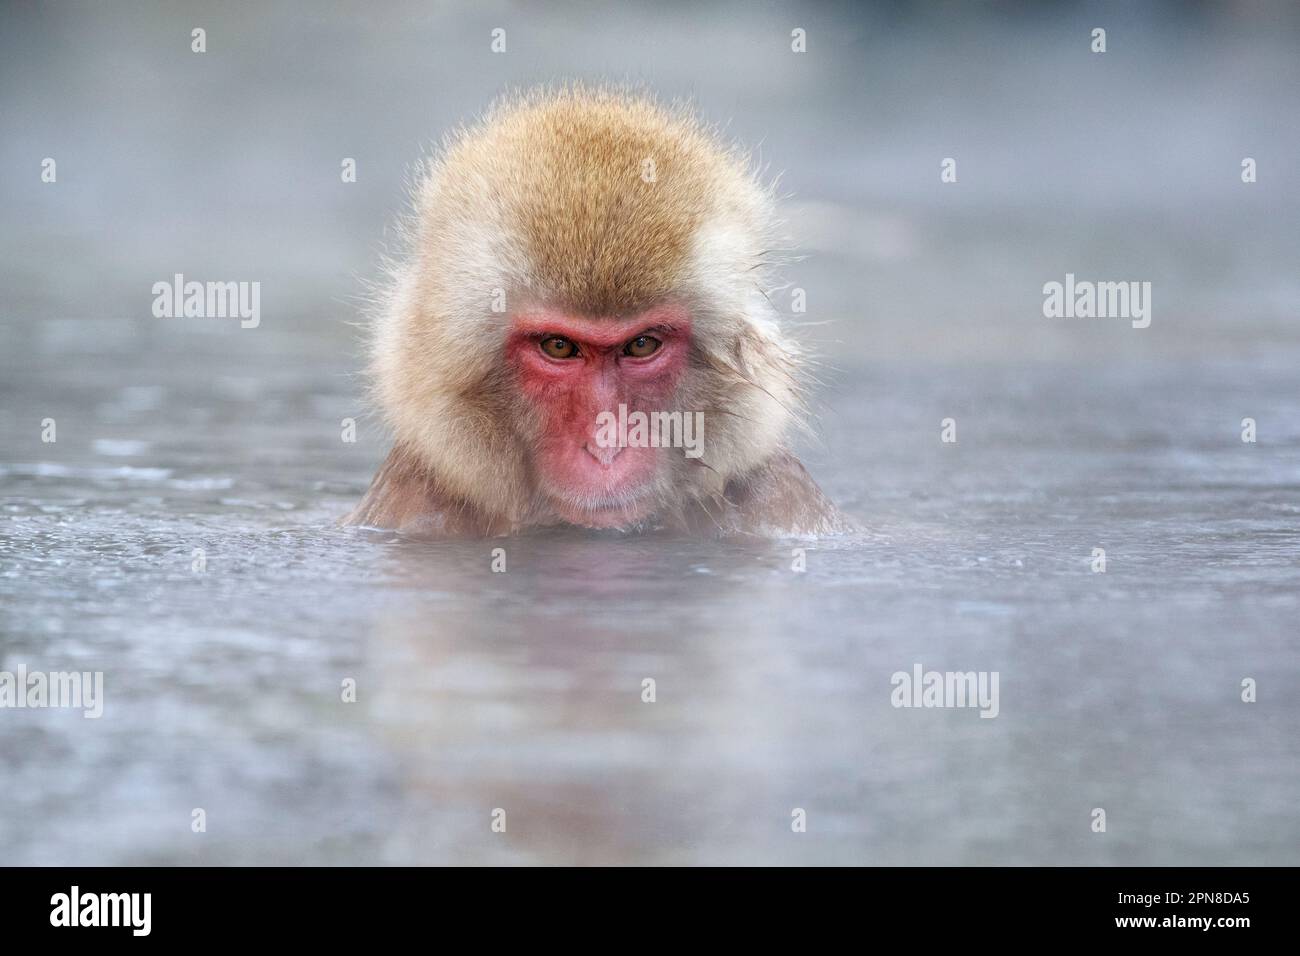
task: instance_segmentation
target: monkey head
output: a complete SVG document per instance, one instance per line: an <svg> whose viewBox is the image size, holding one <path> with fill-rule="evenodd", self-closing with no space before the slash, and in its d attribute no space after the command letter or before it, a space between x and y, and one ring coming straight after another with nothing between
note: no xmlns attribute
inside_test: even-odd
<svg viewBox="0 0 1300 956"><path fill-rule="evenodd" d="M444 506L470 510L496 528L561 522L593 527L636 527L726 496L728 483L755 471L777 453L800 405L798 354L781 331L765 292L775 238L772 192L760 184L746 159L682 109L662 107L646 97L607 90L572 88L508 97L477 124L454 134L422 171L409 232L410 254L397 264L376 325L372 364L376 393L404 460ZM601 440L602 416L638 413L700 415L704 433L697 457L679 448Z"/></svg>

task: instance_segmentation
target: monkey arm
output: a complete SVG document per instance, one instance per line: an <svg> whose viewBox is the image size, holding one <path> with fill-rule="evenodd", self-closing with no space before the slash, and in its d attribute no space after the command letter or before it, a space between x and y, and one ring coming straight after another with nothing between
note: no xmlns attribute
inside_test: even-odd
<svg viewBox="0 0 1300 956"><path fill-rule="evenodd" d="M425 469L399 444L394 446L376 474L365 496L353 512L343 519L342 524L384 528L442 537L491 535L504 533L510 529L497 527L477 510L446 495L439 489L432 475Z"/></svg>
<svg viewBox="0 0 1300 956"><path fill-rule="evenodd" d="M787 451L779 451L756 470L728 483L725 493L726 506L723 514L711 516L722 533L741 533L771 535L812 535L840 533L856 529L858 525L838 509L824 494L798 459Z"/></svg>

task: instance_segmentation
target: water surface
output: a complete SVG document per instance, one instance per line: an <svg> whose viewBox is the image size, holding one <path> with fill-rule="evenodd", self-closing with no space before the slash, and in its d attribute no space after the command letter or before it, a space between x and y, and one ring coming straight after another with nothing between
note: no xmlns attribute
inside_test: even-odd
<svg viewBox="0 0 1300 956"><path fill-rule="evenodd" d="M547 532L504 541L434 542L333 525L363 490L383 442L369 423L355 446L340 442L337 423L356 401L344 356L288 369L247 363L217 390L194 370L120 355L111 372L9 369L7 394L50 395L60 439L42 446L30 417L5 419L0 585L3 667L105 672L105 716L96 722L67 711L2 711L4 863L858 862L863 863L1296 863L1296 621L1300 614L1300 441L1287 365L996 368L860 366L826 394L822 434L807 455L822 484L868 525L863 535L816 541L699 541L654 534ZM1000 672L1000 714L892 708L890 676L917 663L928 669ZM1245 408L1265 423L1266 442L1242 444L1236 420ZM940 411L958 420L957 444L939 442ZM1258 680L1259 703L1239 701L1241 678ZM1089 813L1105 807L1109 832L1091 834ZM794 807L807 810L808 833L790 832ZM190 832L193 808L207 811L207 833ZM507 810L507 833L490 832L493 809ZM1106 548L1107 572L1092 572L1092 548ZM492 572L492 548L505 547L506 573ZM656 702L642 702L643 679L656 681ZM356 680L356 703L341 700L346 678Z"/></svg>

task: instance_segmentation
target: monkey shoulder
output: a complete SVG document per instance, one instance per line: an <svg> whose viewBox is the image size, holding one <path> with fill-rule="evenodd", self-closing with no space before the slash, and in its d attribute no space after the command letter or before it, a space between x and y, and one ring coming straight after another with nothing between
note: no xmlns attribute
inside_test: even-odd
<svg viewBox="0 0 1300 956"><path fill-rule="evenodd" d="M347 525L389 529L422 536L484 536L501 532L474 508L442 493L432 475L414 457L399 446L395 446L379 469L361 502L342 522Z"/></svg>
<svg viewBox="0 0 1300 956"><path fill-rule="evenodd" d="M855 523L840 511L821 490L799 459L785 450L778 452L755 470L728 483L725 494L727 506L723 529L744 533L771 535L815 535L840 533L855 529Z"/></svg>

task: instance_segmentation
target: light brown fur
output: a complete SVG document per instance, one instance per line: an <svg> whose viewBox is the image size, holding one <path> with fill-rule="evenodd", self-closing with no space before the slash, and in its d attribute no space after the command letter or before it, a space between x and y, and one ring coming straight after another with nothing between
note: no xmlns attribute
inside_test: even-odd
<svg viewBox="0 0 1300 956"><path fill-rule="evenodd" d="M843 521L795 461L814 509L797 504L783 442L802 408L799 354L782 332L765 293L775 229L771 192L759 184L748 162L682 108L664 108L646 97L602 89L570 88L511 96L492 108L482 121L453 135L418 186L410 255L397 269L376 325L371 366L376 395L395 436L395 448L350 522L419 528L437 533L506 533L553 520L536 494L530 454L530 413L516 398L500 360L509 317L519 307L557 307L594 318L626 316L658 302L677 301L689 307L694 335L690 366L679 388L677 408L704 410L709 432L702 460L678 459L658 478L656 524L693 525L701 514L712 528L806 533L836 530ZM766 513L754 489L780 488Z"/></svg>

